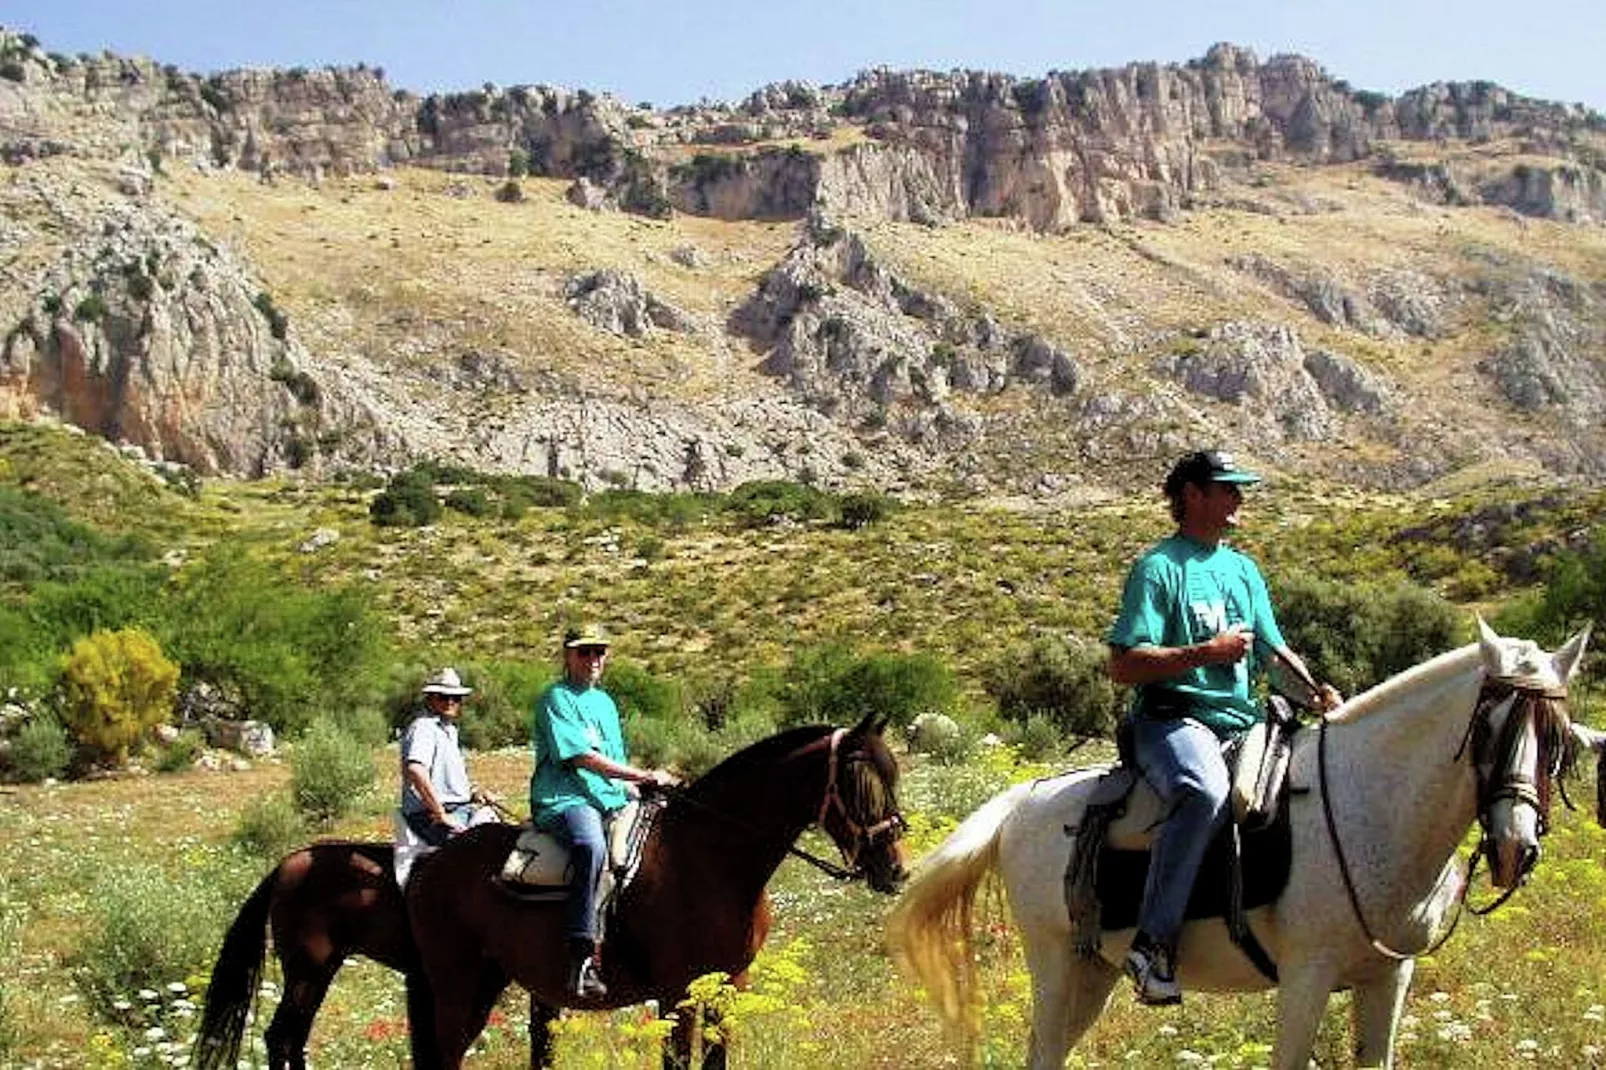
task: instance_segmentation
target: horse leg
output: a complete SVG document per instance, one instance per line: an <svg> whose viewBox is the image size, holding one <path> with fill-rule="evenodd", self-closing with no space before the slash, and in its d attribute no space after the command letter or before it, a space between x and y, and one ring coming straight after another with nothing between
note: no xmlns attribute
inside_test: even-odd
<svg viewBox="0 0 1606 1070"><path fill-rule="evenodd" d="M1051 938L1026 941L1026 956L1033 989L1033 1019L1028 1041L1028 1066L1036 1070L1060 1070L1071 1048L1102 1012L1119 975L1117 970L1101 959L1084 959L1076 955L1067 938Z"/></svg>
<svg viewBox="0 0 1606 1070"><path fill-rule="evenodd" d="M1271 1062L1274 1070L1307 1070L1319 1026L1331 992L1333 979L1329 971L1319 966L1306 965L1301 968L1282 967L1277 1000L1277 1033Z"/></svg>
<svg viewBox="0 0 1606 1070"><path fill-rule="evenodd" d="M560 1018L561 1008L541 1002L532 992L529 1002L530 1070L546 1070L554 1065L552 1058L551 1024Z"/></svg>
<svg viewBox="0 0 1606 1070"><path fill-rule="evenodd" d="M695 1004L690 1003L676 1009L674 1025L663 1043L663 1070L691 1070L695 1039L700 1030L703 1009Z"/></svg>
<svg viewBox="0 0 1606 1070"><path fill-rule="evenodd" d="M1389 1068L1393 1066L1393 1049L1399 1019L1410 982L1414 974L1414 960L1407 960L1396 964L1381 975L1355 987L1352 1010L1356 1048L1356 1064L1358 1068L1373 1067Z"/></svg>
<svg viewBox="0 0 1606 1070"><path fill-rule="evenodd" d="M314 1019L343 960L335 955L320 962L305 960L283 963L284 996L274 1014L264 1036L269 1070L306 1070L305 1053Z"/></svg>

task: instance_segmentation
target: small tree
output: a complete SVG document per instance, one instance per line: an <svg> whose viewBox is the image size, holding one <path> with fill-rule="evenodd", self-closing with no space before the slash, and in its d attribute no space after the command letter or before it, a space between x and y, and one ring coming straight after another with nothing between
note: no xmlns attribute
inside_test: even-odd
<svg viewBox="0 0 1606 1070"><path fill-rule="evenodd" d="M352 812L361 800L373 787L376 775L372 752L368 745L344 731L331 721L321 718L313 723L292 753L291 793L297 808L313 822L326 826L338 818Z"/></svg>
<svg viewBox="0 0 1606 1070"><path fill-rule="evenodd" d="M65 659L62 671L63 719L74 739L92 755L113 759L118 765L126 761L129 748L143 735L169 718L176 695L179 667L164 656L158 643L142 629L130 628L117 631L98 631L78 641Z"/></svg>

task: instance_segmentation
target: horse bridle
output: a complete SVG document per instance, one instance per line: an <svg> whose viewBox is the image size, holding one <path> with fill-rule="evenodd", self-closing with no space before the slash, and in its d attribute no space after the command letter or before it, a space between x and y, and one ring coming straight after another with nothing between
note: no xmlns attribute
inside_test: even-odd
<svg viewBox="0 0 1606 1070"><path fill-rule="evenodd" d="M877 846L882 837L898 840L908 825L894 802L888 814L880 820L868 825L855 818L842 798L839 786L839 770L844 763L870 762L869 756L858 753L843 760L840 751L840 744L846 733L845 729L835 728L830 736L826 786L815 823L823 829L828 815L835 808L852 839L851 849L833 836L844 863L843 873L850 879L863 873L862 857ZM813 864L820 865L820 861L805 855Z"/></svg>
<svg viewBox="0 0 1606 1070"><path fill-rule="evenodd" d="M884 837L899 838L908 825L894 802L887 817L868 825L854 817L841 796L839 771L842 765L871 761L867 755L855 754L842 757L840 743L847 733L846 729L834 728L828 740L827 777L821 804L814 822L824 828L826 819L833 809L837 811L852 840L851 848L832 836L844 862L839 865L799 847L795 843L787 845L786 852L812 865L837 880L848 881L864 875L862 859ZM758 831L736 817L696 799L680 788L662 789L679 802L700 810L732 827L757 835Z"/></svg>
<svg viewBox="0 0 1606 1070"><path fill-rule="evenodd" d="M1452 760L1459 763L1470 742L1477 795L1477 816L1483 834L1456 900L1456 913L1446 931L1418 952L1399 952L1378 939L1366 920L1338 832L1328 787L1327 742L1328 716L1321 717L1318 738L1318 778L1326 826L1353 913L1373 949L1388 958L1402 961L1438 950L1454 933L1463 908L1479 916L1489 914L1507 901L1522 883L1520 879L1485 908L1467 906L1465 901L1480 859L1496 850L1491 829L1493 806L1503 799L1529 803L1538 812L1540 835L1547 830L1551 782L1558 782L1566 763L1566 743L1554 748L1540 745L1538 781L1515 768L1512 760L1526 724L1534 723L1542 708L1555 703L1563 727L1566 722L1566 689L1523 678L1489 677L1482 686L1464 737ZM1491 724L1496 711L1509 705L1509 713L1496 734Z"/></svg>

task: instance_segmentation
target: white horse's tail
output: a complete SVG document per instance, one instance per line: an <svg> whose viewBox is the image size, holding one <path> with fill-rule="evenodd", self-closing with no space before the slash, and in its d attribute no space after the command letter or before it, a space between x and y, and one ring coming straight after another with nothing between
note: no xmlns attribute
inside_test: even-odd
<svg viewBox="0 0 1606 1070"><path fill-rule="evenodd" d="M1025 781L997 795L963 821L947 839L921 861L889 917L887 932L888 948L901 969L922 985L948 1024L960 1031L968 1043L979 1031L979 1000L975 976L972 935L975 900L983 881L997 866L1000 827L1034 785Z"/></svg>

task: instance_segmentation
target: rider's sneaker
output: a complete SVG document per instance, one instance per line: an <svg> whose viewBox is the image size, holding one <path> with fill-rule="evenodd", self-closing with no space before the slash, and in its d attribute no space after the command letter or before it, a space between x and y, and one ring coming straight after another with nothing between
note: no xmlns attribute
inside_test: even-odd
<svg viewBox="0 0 1606 1070"><path fill-rule="evenodd" d="M571 955L569 992L571 996L583 1000L599 1000L607 997L608 991L601 977L600 963L593 947L588 942L574 946Z"/></svg>
<svg viewBox="0 0 1606 1070"><path fill-rule="evenodd" d="M1174 956L1169 949L1157 945L1140 935L1134 942L1126 957L1126 972L1133 980L1137 998L1141 1003L1152 1006L1174 1005L1181 1002L1182 994L1175 977Z"/></svg>

